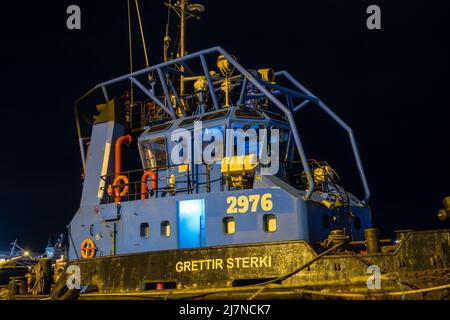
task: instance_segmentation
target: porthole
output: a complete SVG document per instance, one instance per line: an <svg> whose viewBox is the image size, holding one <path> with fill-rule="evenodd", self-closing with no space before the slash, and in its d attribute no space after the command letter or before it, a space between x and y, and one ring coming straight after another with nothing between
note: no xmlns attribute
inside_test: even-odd
<svg viewBox="0 0 450 320"><path fill-rule="evenodd" d="M276 216L272 214L267 214L263 216L264 231L267 232L272 233L276 231L277 229L277 223Z"/></svg>
<svg viewBox="0 0 450 320"><path fill-rule="evenodd" d="M147 222L140 224L140 237L143 238L148 239L150 234L149 225Z"/></svg>
<svg viewBox="0 0 450 320"><path fill-rule="evenodd" d="M234 234L236 231L236 227L235 218L233 217L227 217L223 219L223 227L224 233L229 234Z"/></svg>

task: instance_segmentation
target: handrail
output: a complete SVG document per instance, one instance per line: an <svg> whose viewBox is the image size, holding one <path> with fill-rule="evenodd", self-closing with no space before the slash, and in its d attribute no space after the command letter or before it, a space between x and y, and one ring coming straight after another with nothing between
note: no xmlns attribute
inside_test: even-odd
<svg viewBox="0 0 450 320"><path fill-rule="evenodd" d="M166 175L162 176L158 173L180 166L178 165L170 165L168 166L139 169L120 172L120 176L124 176L128 179L128 183L122 183L115 185L115 188L120 188L129 187L130 192L128 192L126 196L124 196L122 201L143 200L143 185L141 184L151 182L152 185L151 190L155 192L155 197L158 197L160 192L167 192L169 186L159 187L159 181L166 181L170 177ZM191 179L192 171L188 168L186 173L175 175L178 184L186 184L186 187L175 188L176 193L185 192L191 195L193 188L192 181L198 186L202 186L205 185L207 192L211 192L208 183L210 180L210 172L201 172L197 174L200 176L206 176L206 182L202 183ZM116 173L110 173L100 177L105 183L105 187L101 187L103 191L111 184L113 179L116 177ZM145 176L145 182L143 180L144 176L142 175L149 171L151 171L156 174L148 179ZM114 196L106 196L106 203L111 203L109 202ZM180 178L187 178L182 180L177 180ZM206 166L208 164L202 164Z"/></svg>

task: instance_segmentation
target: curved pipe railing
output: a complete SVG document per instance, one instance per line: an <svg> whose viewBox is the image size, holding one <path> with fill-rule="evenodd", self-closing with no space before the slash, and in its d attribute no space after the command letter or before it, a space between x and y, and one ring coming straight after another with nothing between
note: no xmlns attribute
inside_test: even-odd
<svg viewBox="0 0 450 320"><path fill-rule="evenodd" d="M284 76L288 80L296 87L306 94L311 96L317 98L317 101L313 101L344 129L348 133L358 170L365 194L364 203L367 204L370 198L370 191L365 174L359 152L354 136L353 131L347 124L326 105L312 93L301 84L292 76L287 71L283 70L275 73L276 76ZM294 109L294 113L298 112L306 106L310 101L306 100L296 107Z"/></svg>
<svg viewBox="0 0 450 320"><path fill-rule="evenodd" d="M370 197L370 193L362 166L356 143L353 134L352 129L329 108L321 101L304 87L287 72L285 71L276 72L275 74L285 76L299 91L268 83L256 78L242 66L229 54L219 46L207 49L165 62L98 84L94 89L102 89L105 100L109 100L107 88L108 86L125 80L132 81L137 87L160 107L169 115L173 118L176 118L174 107L168 96L172 90L174 95L179 96L172 82L165 83L170 80L169 77L164 77L164 72L171 73L181 73L175 68L170 67L174 65L180 64L186 67L187 74L194 76L192 72L186 65L186 61L198 58L200 59L204 75L208 85L214 107L217 111L220 107L217 99L212 80L205 57L212 53L217 53L223 55L243 77L243 88L239 99L238 104L242 104L244 99L245 87L249 82L274 104L287 118L292 131L293 136L308 182L308 189L305 195L305 201L311 198L315 185L312 173L308 164L306 155L301 141L300 134L295 123L294 114L311 102L319 106L345 129L349 135L360 175L366 195L364 200L366 204ZM153 92L145 87L136 77L152 72L157 71L164 93L167 98L165 103L158 99ZM275 96L279 93L284 93L288 98L288 106L286 106ZM292 106L292 97L304 99L306 100L294 108ZM274 91L267 90L272 88Z"/></svg>

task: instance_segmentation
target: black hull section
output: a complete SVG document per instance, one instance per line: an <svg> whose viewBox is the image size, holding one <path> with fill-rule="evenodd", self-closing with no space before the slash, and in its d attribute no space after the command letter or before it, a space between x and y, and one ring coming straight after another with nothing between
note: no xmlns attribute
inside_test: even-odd
<svg viewBox="0 0 450 320"><path fill-rule="evenodd" d="M450 290L450 230L412 232L397 246L392 246L392 252L376 254L364 254L348 251L326 255L299 272L291 275L282 281L276 281L259 292L260 284L289 274L314 259L318 255L306 241L278 242L196 249L153 252L72 261L70 265L76 265L80 267L82 285L92 293L82 293L80 297L93 298L174 297L190 298L199 297L224 298L266 297L273 289L278 292L274 295L279 298L394 298L417 298L442 299L448 297ZM368 268L375 265L381 270L381 288L369 289L367 283L370 276ZM57 291L67 283L66 274L56 286Z"/></svg>

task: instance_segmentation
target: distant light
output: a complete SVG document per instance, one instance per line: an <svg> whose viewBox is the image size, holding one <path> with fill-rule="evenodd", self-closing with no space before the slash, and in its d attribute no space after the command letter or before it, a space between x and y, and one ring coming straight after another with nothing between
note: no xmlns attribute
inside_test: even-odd
<svg viewBox="0 0 450 320"><path fill-rule="evenodd" d="M24 251L23 254L25 256L29 256L30 254L30 252L28 251Z"/></svg>

